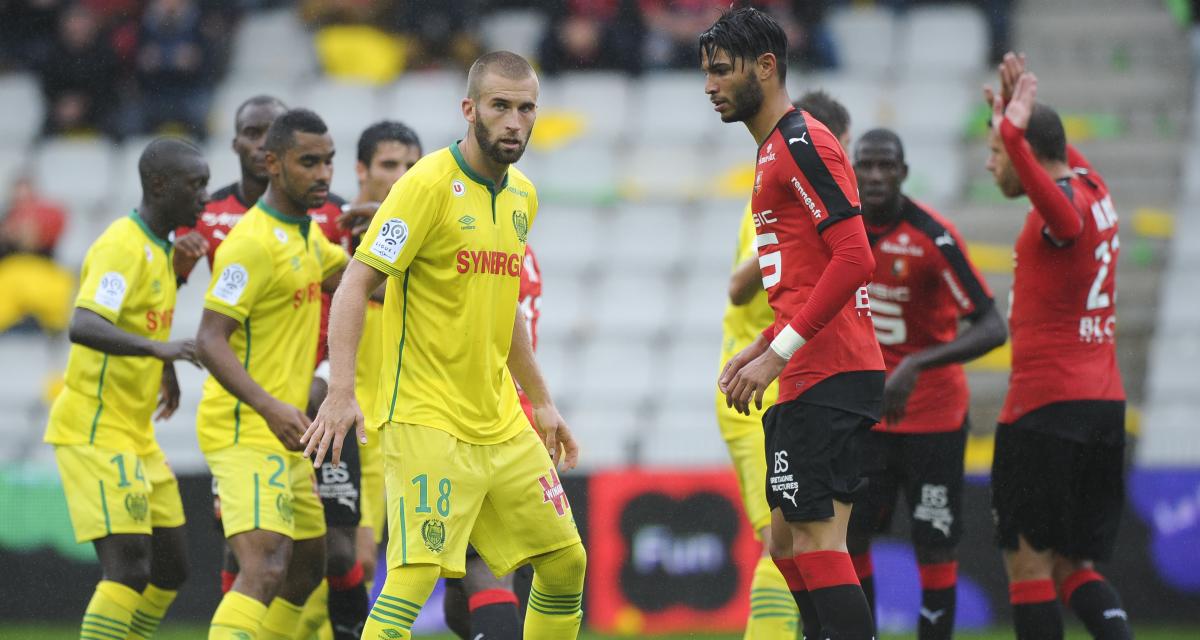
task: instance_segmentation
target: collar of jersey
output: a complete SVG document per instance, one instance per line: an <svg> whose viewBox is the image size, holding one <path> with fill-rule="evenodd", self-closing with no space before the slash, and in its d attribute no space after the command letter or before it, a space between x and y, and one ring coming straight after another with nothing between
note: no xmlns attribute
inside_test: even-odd
<svg viewBox="0 0 1200 640"><path fill-rule="evenodd" d="M296 225L302 227L305 231L311 222L311 217L307 215L299 216L290 216L282 213L267 204L264 200L260 199L256 204L261 209L270 216L282 222Z"/></svg>
<svg viewBox="0 0 1200 640"><path fill-rule="evenodd" d="M169 254L172 247L172 243L157 236L148 226L145 221L141 218L136 209L134 209L129 216L148 238L158 246L166 253Z"/></svg>
<svg viewBox="0 0 1200 640"><path fill-rule="evenodd" d="M476 173L468 164L463 156L459 147L460 140L449 147L452 155L459 167L471 180L488 188L490 192L495 193L507 186L508 178L507 170L498 188L494 182Z"/></svg>

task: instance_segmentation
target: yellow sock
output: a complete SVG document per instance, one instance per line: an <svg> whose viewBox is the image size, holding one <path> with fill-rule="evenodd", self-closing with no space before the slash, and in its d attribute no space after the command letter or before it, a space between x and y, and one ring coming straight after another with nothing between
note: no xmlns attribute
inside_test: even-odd
<svg viewBox="0 0 1200 640"><path fill-rule="evenodd" d="M277 596L269 606L260 628L258 636L258 640L292 640L297 632L303 608Z"/></svg>
<svg viewBox="0 0 1200 640"><path fill-rule="evenodd" d="M786 581L770 557L760 557L753 574L750 595L750 613L743 640L795 640L797 632L798 609Z"/></svg>
<svg viewBox="0 0 1200 640"><path fill-rule="evenodd" d="M581 544L577 543L569 547L555 551L535 559L534 574L524 626L524 640L568 640L578 637L582 616L582 595L586 565L586 554Z"/></svg>
<svg viewBox="0 0 1200 640"><path fill-rule="evenodd" d="M98 583L84 615L79 636L82 640L110 640L113 636L124 638L129 634L131 620L141 598L140 594L129 587L119 583L105 580Z"/></svg>
<svg viewBox="0 0 1200 640"><path fill-rule="evenodd" d="M303 640L309 640L314 636L318 637L323 627L328 620L328 580L323 580L310 595L304 606L300 619L297 637Z"/></svg>
<svg viewBox="0 0 1200 640"><path fill-rule="evenodd" d="M246 595L236 591L229 591L223 597L213 616L207 640L256 640L259 636L259 629L262 621L267 612L266 605Z"/></svg>
<svg viewBox="0 0 1200 640"><path fill-rule="evenodd" d="M411 628L421 608L431 593L441 573L440 567L433 565L408 565L388 570L383 588L368 617L361 638L387 638L393 640L407 640L411 638Z"/></svg>
<svg viewBox="0 0 1200 640"><path fill-rule="evenodd" d="M148 640L152 638L167 610L177 596L177 591L161 589L152 584L147 586L141 595L141 600L132 617L129 640Z"/></svg>

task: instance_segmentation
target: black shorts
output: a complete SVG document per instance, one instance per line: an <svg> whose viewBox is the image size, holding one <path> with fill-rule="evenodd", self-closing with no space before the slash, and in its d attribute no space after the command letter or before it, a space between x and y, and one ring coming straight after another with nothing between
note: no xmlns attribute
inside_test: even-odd
<svg viewBox="0 0 1200 640"><path fill-rule="evenodd" d="M834 516L833 500L852 504L862 482L860 475L860 440L877 421L864 415L826 406L806 403L799 398L770 407L764 416L765 446L767 472L766 491L768 505L772 510L779 508L787 522L806 522L828 519Z"/></svg>
<svg viewBox="0 0 1200 640"><path fill-rule="evenodd" d="M332 462L330 453L316 472L318 494L323 502L326 526L355 527L359 525L361 517L360 505L361 471L357 439L353 433L349 433L344 441L340 463L335 466Z"/></svg>
<svg viewBox="0 0 1200 640"><path fill-rule="evenodd" d="M964 458L967 429L965 425L962 429L950 432L918 434L871 431L862 440L862 468L867 481L856 502L850 520L850 532L871 535L889 531L899 494L903 490L906 503L911 510L913 545L929 548L953 548L961 538L963 529L961 514L964 474Z"/></svg>
<svg viewBox="0 0 1200 640"><path fill-rule="evenodd" d="M1002 424L997 428L992 474L992 504L997 526L997 543L1002 549L1015 550L1018 546L1018 536L1022 536L1037 550L1051 550L1070 559L1103 561L1111 558L1125 499L1124 458L1125 452L1123 432L1113 433L1124 421L1124 403L1091 401L1053 404L1025 415L1012 424ZM1044 426L1050 420L1060 423L1087 422L1090 426L1075 432L1089 434L1086 438L1066 438L1061 428L1054 432Z"/></svg>

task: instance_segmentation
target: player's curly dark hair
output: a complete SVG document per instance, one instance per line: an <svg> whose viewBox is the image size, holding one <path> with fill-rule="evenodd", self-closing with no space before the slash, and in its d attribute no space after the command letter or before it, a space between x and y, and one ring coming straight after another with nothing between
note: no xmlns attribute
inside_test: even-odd
<svg viewBox="0 0 1200 640"><path fill-rule="evenodd" d="M295 144L295 133L324 134L328 132L328 128L322 118L313 111L302 108L295 108L287 111L274 120L268 129L264 143L264 149L280 156Z"/></svg>
<svg viewBox="0 0 1200 640"><path fill-rule="evenodd" d="M709 29L699 35L698 46L700 55L705 56L711 65L718 50L727 52L731 61L753 61L767 53L774 54L780 82L785 81L788 44L787 37L781 25L767 13L752 7L744 7L725 12Z"/></svg>
<svg viewBox="0 0 1200 640"><path fill-rule="evenodd" d="M843 105L824 90L817 89L807 92L794 102L794 107L807 112L827 127L835 137L840 138L849 130L851 118L847 109Z"/></svg>
<svg viewBox="0 0 1200 640"><path fill-rule="evenodd" d="M395 121L385 120L373 124L363 131L358 141L357 148L357 160L365 165L370 165L380 143L390 141L417 148L418 153L422 153L422 146L418 136L414 130L405 124Z"/></svg>

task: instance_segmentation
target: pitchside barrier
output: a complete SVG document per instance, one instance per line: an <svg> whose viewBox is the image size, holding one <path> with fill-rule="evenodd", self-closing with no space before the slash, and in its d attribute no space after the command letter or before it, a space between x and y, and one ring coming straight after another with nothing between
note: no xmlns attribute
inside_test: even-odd
<svg viewBox="0 0 1200 640"><path fill-rule="evenodd" d="M617 469L585 475L566 475L562 479L590 556L584 610L592 629L643 636L666 632L741 630L748 613L749 584L760 547L743 515L733 474L727 469ZM1114 559L1100 568L1119 588L1135 624L1200 624L1200 468L1133 470L1129 478L1129 500ZM91 546L74 543L61 486L53 468L25 467L0 471L0 614L4 621L43 621L72 619L83 611L100 574ZM960 549L959 628L982 628L1005 623L1009 616L1006 585L999 556L994 546L988 484L985 477L971 477L964 490L966 535ZM213 523L210 478L198 475L179 478L187 517L191 575L166 620L201 623L209 618L219 599L220 534ZM897 518L897 530L874 545L880 627L898 631L913 628L919 605L919 586L914 558L903 519ZM440 587L421 615L418 630L441 629Z"/></svg>

